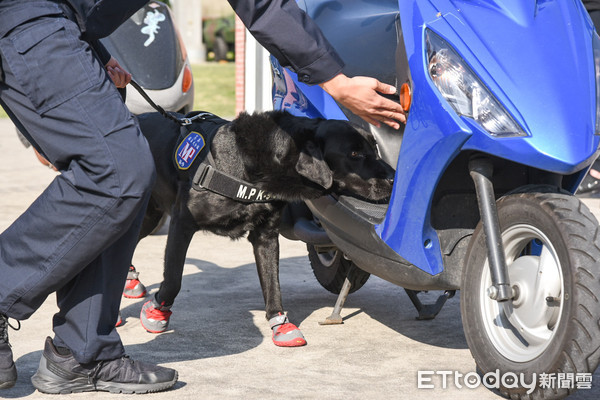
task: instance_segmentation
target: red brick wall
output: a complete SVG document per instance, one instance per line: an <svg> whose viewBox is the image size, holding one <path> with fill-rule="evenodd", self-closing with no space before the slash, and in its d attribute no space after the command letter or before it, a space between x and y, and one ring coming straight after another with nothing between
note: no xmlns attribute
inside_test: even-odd
<svg viewBox="0 0 600 400"><path fill-rule="evenodd" d="M236 115L245 109L245 87L244 89L245 81L244 77L245 73L245 36L246 32L245 27L239 18L236 17L235 34L235 81Z"/></svg>

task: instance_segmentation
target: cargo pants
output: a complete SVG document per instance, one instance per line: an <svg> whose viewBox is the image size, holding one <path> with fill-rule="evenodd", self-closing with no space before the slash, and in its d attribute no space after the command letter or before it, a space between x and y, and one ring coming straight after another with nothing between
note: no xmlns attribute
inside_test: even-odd
<svg viewBox="0 0 600 400"><path fill-rule="evenodd" d="M64 16L56 4L48 1L0 2L0 60L2 67L0 87L0 103L18 128L30 141L60 172L34 203L0 235L0 312L17 319L26 319L55 291L59 310L53 317L54 341L56 345L68 347L80 363L113 359L123 355L124 349L115 327L123 288L152 184L155 178L154 165L148 145L139 128L89 44L81 40L78 26Z"/></svg>

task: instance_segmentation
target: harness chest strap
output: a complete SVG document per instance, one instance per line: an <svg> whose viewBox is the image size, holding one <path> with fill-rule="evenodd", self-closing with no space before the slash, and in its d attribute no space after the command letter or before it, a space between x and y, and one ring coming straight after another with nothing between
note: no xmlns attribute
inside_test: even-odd
<svg viewBox="0 0 600 400"><path fill-rule="evenodd" d="M238 201L247 202L268 202L277 200L272 194L261 189L247 182L217 170L207 162L201 162L192 180L192 187L196 190L208 190L213 192Z"/></svg>
<svg viewBox="0 0 600 400"><path fill-rule="evenodd" d="M243 180L220 171L214 167L215 163L210 152L210 148L213 138L218 132L219 128L228 122L209 113L203 113L190 117L186 115L186 120L196 119L193 123L188 123L182 126L179 140L174 152L174 163L177 169L180 180L187 181L194 170L194 165L198 165L192 179L192 188L199 191L207 190L241 202L268 202L276 200L275 196L258 187Z"/></svg>

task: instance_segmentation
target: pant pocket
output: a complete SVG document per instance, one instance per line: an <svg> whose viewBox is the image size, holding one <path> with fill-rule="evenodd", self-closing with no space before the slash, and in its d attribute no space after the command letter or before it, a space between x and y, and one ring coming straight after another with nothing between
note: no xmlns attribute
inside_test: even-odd
<svg viewBox="0 0 600 400"><path fill-rule="evenodd" d="M76 96L101 81L103 75L101 67L95 58L88 44L79 39L80 32L75 24L63 17L43 17L22 25L8 36L0 40L0 48L7 62L10 71L21 86L24 93L31 101L38 113L42 114Z"/></svg>

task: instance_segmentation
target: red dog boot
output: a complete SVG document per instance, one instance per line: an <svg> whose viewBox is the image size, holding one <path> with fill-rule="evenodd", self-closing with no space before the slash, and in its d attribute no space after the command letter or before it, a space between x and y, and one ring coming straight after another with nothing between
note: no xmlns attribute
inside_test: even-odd
<svg viewBox="0 0 600 400"><path fill-rule="evenodd" d="M275 345L283 347L293 347L304 346L307 342L299 329L294 324L290 323L286 315L279 313L279 315L272 318L268 321L273 332L272 339Z"/></svg>
<svg viewBox="0 0 600 400"><path fill-rule="evenodd" d="M143 305L140 315L140 321L145 330L151 333L161 333L167 330L170 317L172 313L170 310L171 306L166 306L158 304L154 298Z"/></svg>
<svg viewBox="0 0 600 400"><path fill-rule="evenodd" d="M116 321L115 327L119 327L123 325L124 325L124 320L123 322L122 316L119 310L118 316L117 323Z"/></svg>
<svg viewBox="0 0 600 400"><path fill-rule="evenodd" d="M139 272L137 272L134 266L130 265L125 286L123 292L123 296L127 298L143 298L146 294L146 287L140 282L139 277Z"/></svg>

